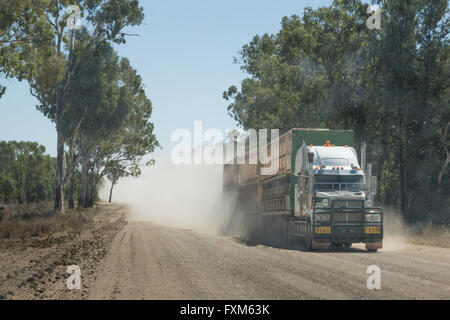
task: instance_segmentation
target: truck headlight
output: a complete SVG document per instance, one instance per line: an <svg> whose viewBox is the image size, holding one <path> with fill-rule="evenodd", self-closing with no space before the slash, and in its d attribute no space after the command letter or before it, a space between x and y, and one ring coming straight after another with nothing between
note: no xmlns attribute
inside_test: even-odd
<svg viewBox="0 0 450 320"><path fill-rule="evenodd" d="M366 214L365 217L365 221L368 222L381 222L381 218L382 218L381 214Z"/></svg>
<svg viewBox="0 0 450 320"><path fill-rule="evenodd" d="M330 221L330 214L314 214L314 222L326 222Z"/></svg>
<svg viewBox="0 0 450 320"><path fill-rule="evenodd" d="M329 203L329 200L327 199L323 199L322 202L323 207L328 207Z"/></svg>
<svg viewBox="0 0 450 320"><path fill-rule="evenodd" d="M372 207L373 205L373 201L371 200L366 200L366 207Z"/></svg>

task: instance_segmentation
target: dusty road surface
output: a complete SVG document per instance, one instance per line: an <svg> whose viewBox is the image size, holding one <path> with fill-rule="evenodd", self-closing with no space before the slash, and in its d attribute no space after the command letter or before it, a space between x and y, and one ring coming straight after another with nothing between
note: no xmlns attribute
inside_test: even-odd
<svg viewBox="0 0 450 320"><path fill-rule="evenodd" d="M92 299L450 299L450 249L409 245L376 253L368 253L361 247L328 251L309 252L302 250L301 246L290 248L279 248L261 245L250 246L227 237L217 237L205 233L161 226L147 222L130 221L114 238L109 253L103 261L89 296ZM366 283L368 276L366 270L371 264L381 267L381 290L367 290Z"/></svg>
<svg viewBox="0 0 450 320"><path fill-rule="evenodd" d="M37 237L22 239L0 239L0 300L5 299L86 299L89 294L97 276L98 267L108 253L112 241L116 235L127 223L124 216L127 211L124 205L117 205L101 204L96 210L93 225L85 230L60 232ZM66 271L70 265L77 265L81 270L82 285L80 290L68 290L66 283L70 275Z"/></svg>

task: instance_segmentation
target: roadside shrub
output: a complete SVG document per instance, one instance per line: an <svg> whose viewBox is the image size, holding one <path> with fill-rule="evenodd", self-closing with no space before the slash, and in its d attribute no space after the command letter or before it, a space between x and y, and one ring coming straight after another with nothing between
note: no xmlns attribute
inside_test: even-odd
<svg viewBox="0 0 450 320"><path fill-rule="evenodd" d="M52 208L51 203L28 206L15 206L9 207L6 213L2 212L0 220L0 239L25 239L30 237L41 236L47 234L65 231L78 230L89 228L94 223L94 213L91 209L86 211L68 210L65 216L57 215Z"/></svg>

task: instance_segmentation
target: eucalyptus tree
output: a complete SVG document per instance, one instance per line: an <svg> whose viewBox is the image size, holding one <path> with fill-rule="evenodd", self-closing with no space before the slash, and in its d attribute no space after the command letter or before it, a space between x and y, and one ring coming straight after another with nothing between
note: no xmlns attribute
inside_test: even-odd
<svg viewBox="0 0 450 320"><path fill-rule="evenodd" d="M242 81L241 91L234 85L224 92L224 98L232 101L228 108L230 114L245 128L278 128L285 131L293 127L329 126L336 127L348 125L347 118L340 115L355 107L358 102L353 93L361 66L359 53L364 47L367 30L365 23L365 6L358 1L335 1L332 6L315 9L307 8L302 16L293 15L282 19L280 32L272 35L255 36L249 44L244 45L235 61L241 64L241 69L250 76Z"/></svg>
<svg viewBox="0 0 450 320"><path fill-rule="evenodd" d="M7 78L15 77L20 80L29 79L32 68L38 63L39 58L48 54L47 48L50 44L50 40L47 36L49 31L49 27L46 23L46 17L44 13L44 7L49 3L45 0L43 1L29 0L2 0L0 3L0 76ZM0 97L7 91L5 86L0 85Z"/></svg>
<svg viewBox="0 0 450 320"><path fill-rule="evenodd" d="M141 78L137 72L132 67L127 59L123 58L120 62L120 84L119 105L129 111L122 117L122 122L101 139L97 139L95 144L86 151L86 162L82 162L82 166L86 166L89 171L89 183L84 182L85 186L81 186L82 191L89 189L80 200L81 206L91 206L94 200L93 196L99 184L103 178L109 176L114 185L120 177L131 176L139 176L141 173L140 165L150 165L155 162L152 160L147 160L144 164L144 158L160 146L158 141L154 133L154 125L150 120L152 112L152 106L151 101L147 98ZM86 138L92 141L92 137Z"/></svg>
<svg viewBox="0 0 450 320"><path fill-rule="evenodd" d="M14 199L20 204L34 202L38 202L44 200L51 200L53 195L54 168L55 164L54 159L45 154L45 147L35 142L12 141L8 142L0 141L0 197L6 204L10 199Z"/></svg>
<svg viewBox="0 0 450 320"><path fill-rule="evenodd" d="M358 0L336 0L329 6L316 9L306 8L302 16L283 17L280 31L273 35L256 36L244 46L235 60L247 74L240 87L231 86L222 94L229 102L228 111L243 128L279 128L283 131L293 127L324 127L334 129L354 129L358 139L368 141L375 171L379 179L379 200L400 209L407 221L431 219L441 222L449 219L450 201L450 176L449 171L450 159L449 40L450 20L448 0L412 0L408 1L386 0L375 1L381 8L381 29L369 30L366 25L368 4Z"/></svg>
<svg viewBox="0 0 450 320"><path fill-rule="evenodd" d="M81 161L80 193L79 198L84 200L85 196L87 179L87 165L90 157L90 153L93 146L109 136L122 125L125 117L129 111L129 105L124 101L121 90L122 82L120 69L121 65L119 58L109 43L105 42L92 45L90 36L87 33L73 54L84 62L73 75L72 84L67 96L66 109L62 116L64 135L68 146L67 161L67 169L64 179L64 183L70 180L73 173Z"/></svg>
<svg viewBox="0 0 450 320"><path fill-rule="evenodd" d="M85 61L79 60L73 53L78 44L75 40L80 32L89 32L92 38L92 45L105 42L121 44L125 42L127 34L123 31L125 27L141 24L144 16L142 8L137 0L46 0L42 1L30 0L19 0L16 5L2 8L2 16L8 15L12 24L18 27L12 31L13 35L7 34L5 40L21 39L17 43L18 48L30 54L18 55L1 65L8 65L8 71L12 76L25 70L26 78L30 82L31 92L39 101L38 109L46 116L55 123L57 134L57 164L55 184L55 207L62 215L64 211L64 186L67 181L65 151L65 143L67 139L64 133L63 117L67 107L67 96L69 92L74 74ZM74 30L78 23L70 23L74 17L78 21L78 12L83 24L80 30ZM36 38L41 39L38 46L34 45Z"/></svg>

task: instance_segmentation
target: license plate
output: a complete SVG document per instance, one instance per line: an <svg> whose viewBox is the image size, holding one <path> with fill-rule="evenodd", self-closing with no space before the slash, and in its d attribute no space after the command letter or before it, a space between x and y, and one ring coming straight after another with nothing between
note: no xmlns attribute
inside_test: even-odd
<svg viewBox="0 0 450 320"><path fill-rule="evenodd" d="M318 234L330 234L331 232L331 227L315 227L315 233Z"/></svg>
<svg viewBox="0 0 450 320"><path fill-rule="evenodd" d="M376 226L374 227L375 226L371 226L369 227L365 227L365 233L370 234L377 234L381 233L381 227Z"/></svg>

